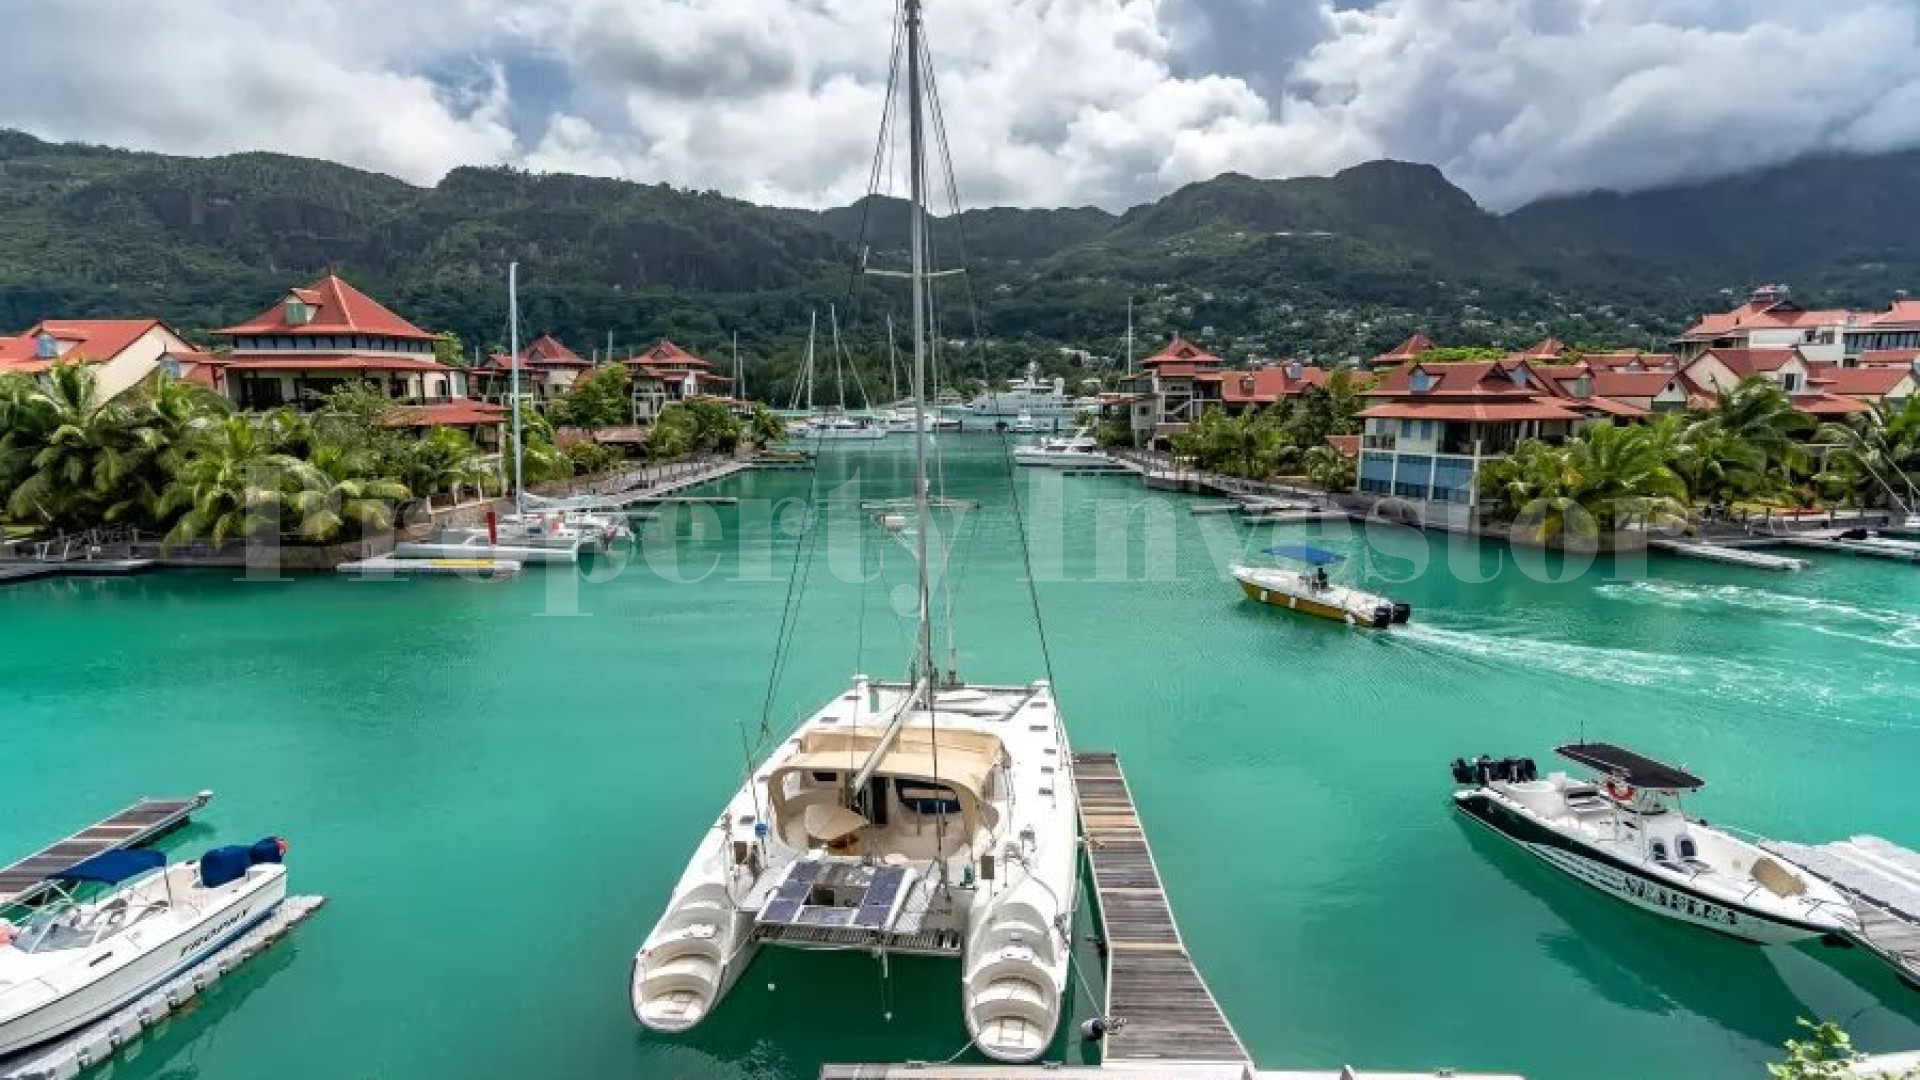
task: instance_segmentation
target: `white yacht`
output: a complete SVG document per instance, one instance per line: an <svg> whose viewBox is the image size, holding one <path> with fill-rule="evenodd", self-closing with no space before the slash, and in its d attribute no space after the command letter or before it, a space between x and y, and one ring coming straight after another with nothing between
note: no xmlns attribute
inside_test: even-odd
<svg viewBox="0 0 1920 1080"><path fill-rule="evenodd" d="M1071 418L1079 409L1079 401L1067 393L1064 379L1057 378L1047 383L1038 376L1038 363L1030 363L1024 376L1010 381L1008 387L1002 390L987 389L961 408L968 414L977 418L991 419L1016 417Z"/></svg>
<svg viewBox="0 0 1920 1080"><path fill-rule="evenodd" d="M1082 467L1091 468L1110 467L1116 465L1115 459L1103 452L1098 442L1085 427L1068 436L1041 440L1037 445L1015 447L1011 454L1018 465L1049 467Z"/></svg>
<svg viewBox="0 0 1920 1080"><path fill-rule="evenodd" d="M37 905L20 925L0 919L0 1057L49 1042L104 1017L206 958L268 916L286 896L284 844L271 838L250 847L215 848L198 861L166 866L163 854L146 850L111 851L61 871L52 899Z"/></svg>
<svg viewBox="0 0 1920 1080"><path fill-rule="evenodd" d="M1599 780L1576 779L1558 771L1542 779L1531 759L1463 759L1453 762L1456 808L1578 881L1653 913L1756 943L1773 944L1841 934L1855 926L1852 908L1830 885L1726 831L1685 815L1679 807L1680 794L1699 790L1705 782L1685 771L1608 743L1581 743L1559 747L1557 754L1598 774Z"/></svg>
<svg viewBox="0 0 1920 1080"><path fill-rule="evenodd" d="M1077 895L1077 795L1067 734L1050 684L971 686L958 679L950 618L944 667L934 657L932 557L944 561L943 549L929 544L933 511L964 507L929 490L930 432L916 431L914 485L910 500L877 500L870 505L879 533L913 553L917 571L916 627L908 678L890 683L860 675L781 739L762 718L760 750L749 750L744 781L707 828L657 923L633 958L630 1003L641 1025L662 1032L686 1032L712 1013L762 948L858 951L881 961L900 953L956 959L962 1013L974 1046L996 1061L1032 1062L1051 1044L1068 1000L1073 918ZM914 407L924 409L929 363L926 269L920 0L904 0L901 71L909 90L911 285Z"/></svg>

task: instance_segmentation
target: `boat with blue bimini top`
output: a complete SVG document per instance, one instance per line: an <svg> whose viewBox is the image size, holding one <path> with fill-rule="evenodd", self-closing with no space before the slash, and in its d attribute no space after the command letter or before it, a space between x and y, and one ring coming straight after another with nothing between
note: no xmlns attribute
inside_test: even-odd
<svg viewBox="0 0 1920 1080"><path fill-rule="evenodd" d="M54 875L51 895L27 909L23 922L0 919L0 1058L55 1040L109 1014L210 955L269 916L286 897L285 843L268 837L252 845L214 848L197 860L168 866L164 854L146 849L117 850L86 859Z"/></svg>
<svg viewBox="0 0 1920 1080"><path fill-rule="evenodd" d="M1452 763L1455 808L1574 879L1649 912L1760 944L1781 944L1813 938L1838 938L1856 927L1852 908L1831 886L1724 830L1683 814L1679 798L1704 787L1704 781L1684 770L1607 743L1576 743L1557 748L1557 754L1596 773L1599 779L1578 779L1557 771L1541 779L1535 762L1524 758L1457 760Z"/></svg>
<svg viewBox="0 0 1920 1080"><path fill-rule="evenodd" d="M1410 605L1332 581L1328 570L1347 561L1345 555L1317 548L1284 544L1266 550L1265 554L1303 564L1307 569L1297 571L1275 566L1234 565L1228 569L1250 600L1360 627L1380 630L1409 621Z"/></svg>

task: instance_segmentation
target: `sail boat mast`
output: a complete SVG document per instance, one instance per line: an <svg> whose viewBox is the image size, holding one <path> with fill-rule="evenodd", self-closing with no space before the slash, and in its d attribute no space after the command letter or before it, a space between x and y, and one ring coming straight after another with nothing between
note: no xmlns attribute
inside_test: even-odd
<svg viewBox="0 0 1920 1080"><path fill-rule="evenodd" d="M912 389L914 400L916 541L918 569L919 673L925 681L925 705L932 710L935 665L933 655L928 552L930 517L927 461L928 425L917 421L925 413L926 349L926 280L924 162L921 71L921 0L905 0L906 46L906 68L908 77L911 269L910 283L913 343Z"/></svg>
<svg viewBox="0 0 1920 1080"><path fill-rule="evenodd" d="M517 299L517 262L509 262L510 390L512 402L512 420L514 447L514 484L516 512L524 515L523 465L524 453L521 409L519 329Z"/></svg>

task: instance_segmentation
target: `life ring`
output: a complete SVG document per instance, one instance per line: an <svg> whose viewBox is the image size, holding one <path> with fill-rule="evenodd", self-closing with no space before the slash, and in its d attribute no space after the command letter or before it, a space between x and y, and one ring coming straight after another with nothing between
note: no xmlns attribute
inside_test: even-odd
<svg viewBox="0 0 1920 1080"><path fill-rule="evenodd" d="M1616 780L1608 779L1605 785L1606 794L1617 802L1628 803L1634 799L1636 792L1634 786Z"/></svg>

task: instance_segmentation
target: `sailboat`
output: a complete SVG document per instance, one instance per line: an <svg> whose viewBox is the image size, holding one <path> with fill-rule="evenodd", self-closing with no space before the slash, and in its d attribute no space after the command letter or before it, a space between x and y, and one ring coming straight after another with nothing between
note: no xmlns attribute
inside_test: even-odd
<svg viewBox="0 0 1920 1080"><path fill-rule="evenodd" d="M844 355L839 336L835 308L829 305L830 331L839 401L837 407L830 407L810 416L806 433L809 438L827 440L874 440L886 438L887 428L869 418L852 414L847 408ZM814 347L814 327L810 324L807 359L805 368L808 381L808 400L812 400L812 382L815 370Z"/></svg>
<svg viewBox="0 0 1920 1080"><path fill-rule="evenodd" d="M1077 795L1067 734L1049 679L1021 685L971 685L960 680L950 634L945 669L935 660L929 539L934 499L928 480L929 431L916 430L912 522L890 532L916 555L918 608L914 655L905 679L889 681L860 674L757 761L750 750L745 780L706 830L658 922L633 958L630 1003L640 1024L659 1032L687 1032L713 1013L762 948L857 951L878 956L919 955L957 959L963 1017L975 1047L998 1062L1032 1062L1051 1044L1066 1002L1077 882ZM911 305L914 407L926 408L929 337L920 0L903 4L910 156Z"/></svg>

